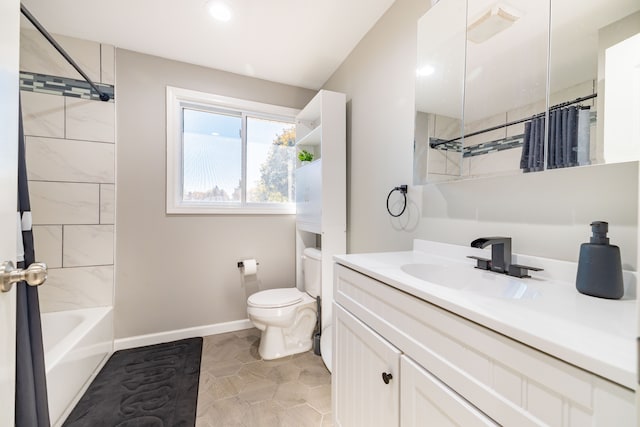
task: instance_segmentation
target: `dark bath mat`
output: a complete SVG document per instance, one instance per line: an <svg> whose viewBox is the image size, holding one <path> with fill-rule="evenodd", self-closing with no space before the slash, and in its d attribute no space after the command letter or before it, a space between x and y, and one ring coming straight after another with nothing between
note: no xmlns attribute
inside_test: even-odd
<svg viewBox="0 0 640 427"><path fill-rule="evenodd" d="M93 426L116 427L193 427L195 423L202 344L202 338L192 338L172 342L117 351L110 358L91 384L63 425L67 427Z"/></svg>

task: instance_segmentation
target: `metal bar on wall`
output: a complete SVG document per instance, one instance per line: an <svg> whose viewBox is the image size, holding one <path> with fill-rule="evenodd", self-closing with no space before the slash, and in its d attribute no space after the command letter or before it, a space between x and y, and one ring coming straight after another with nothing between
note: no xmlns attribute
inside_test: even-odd
<svg viewBox="0 0 640 427"><path fill-rule="evenodd" d="M110 101L110 96L100 90L97 86L77 64L59 44L55 40L33 15L28 10L22 3L21 6L21 12L34 26L49 42L65 59L87 82L99 96L101 101Z"/></svg>
<svg viewBox="0 0 640 427"><path fill-rule="evenodd" d="M545 111L544 113L540 113L533 116L517 120L470 133L454 139L446 140L440 140L432 142L429 144L432 149L442 145L458 141L461 139L481 134L495 130L518 124L540 117L543 117L546 113ZM574 104L597 97L597 93L577 98L573 101L569 101L555 105L549 108L550 111Z"/></svg>

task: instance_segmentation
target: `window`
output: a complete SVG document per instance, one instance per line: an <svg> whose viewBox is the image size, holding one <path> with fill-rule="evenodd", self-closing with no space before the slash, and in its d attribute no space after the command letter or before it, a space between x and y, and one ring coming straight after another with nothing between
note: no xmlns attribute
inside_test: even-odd
<svg viewBox="0 0 640 427"><path fill-rule="evenodd" d="M167 213L265 213L290 214L295 213L294 177L295 159L295 129L294 118L298 111L293 109L197 92L178 88L167 87Z"/></svg>

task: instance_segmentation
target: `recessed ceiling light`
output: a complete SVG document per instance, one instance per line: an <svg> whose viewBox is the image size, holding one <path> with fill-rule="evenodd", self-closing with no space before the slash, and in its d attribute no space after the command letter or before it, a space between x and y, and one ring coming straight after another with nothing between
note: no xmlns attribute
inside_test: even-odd
<svg viewBox="0 0 640 427"><path fill-rule="evenodd" d="M231 19L232 15L231 10L227 4L218 0L214 0L207 3L207 7L210 14L213 18L219 21L223 22L227 22Z"/></svg>

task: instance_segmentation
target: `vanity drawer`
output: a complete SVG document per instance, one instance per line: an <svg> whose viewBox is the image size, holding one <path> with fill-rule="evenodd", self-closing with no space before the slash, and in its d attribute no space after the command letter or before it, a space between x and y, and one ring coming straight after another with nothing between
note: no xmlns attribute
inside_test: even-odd
<svg viewBox="0 0 640 427"><path fill-rule="evenodd" d="M615 426L635 425L635 397L632 391L585 371L392 287L341 265L335 264L334 300L342 306L474 405L500 424L508 426L546 425L561 426Z"/></svg>

